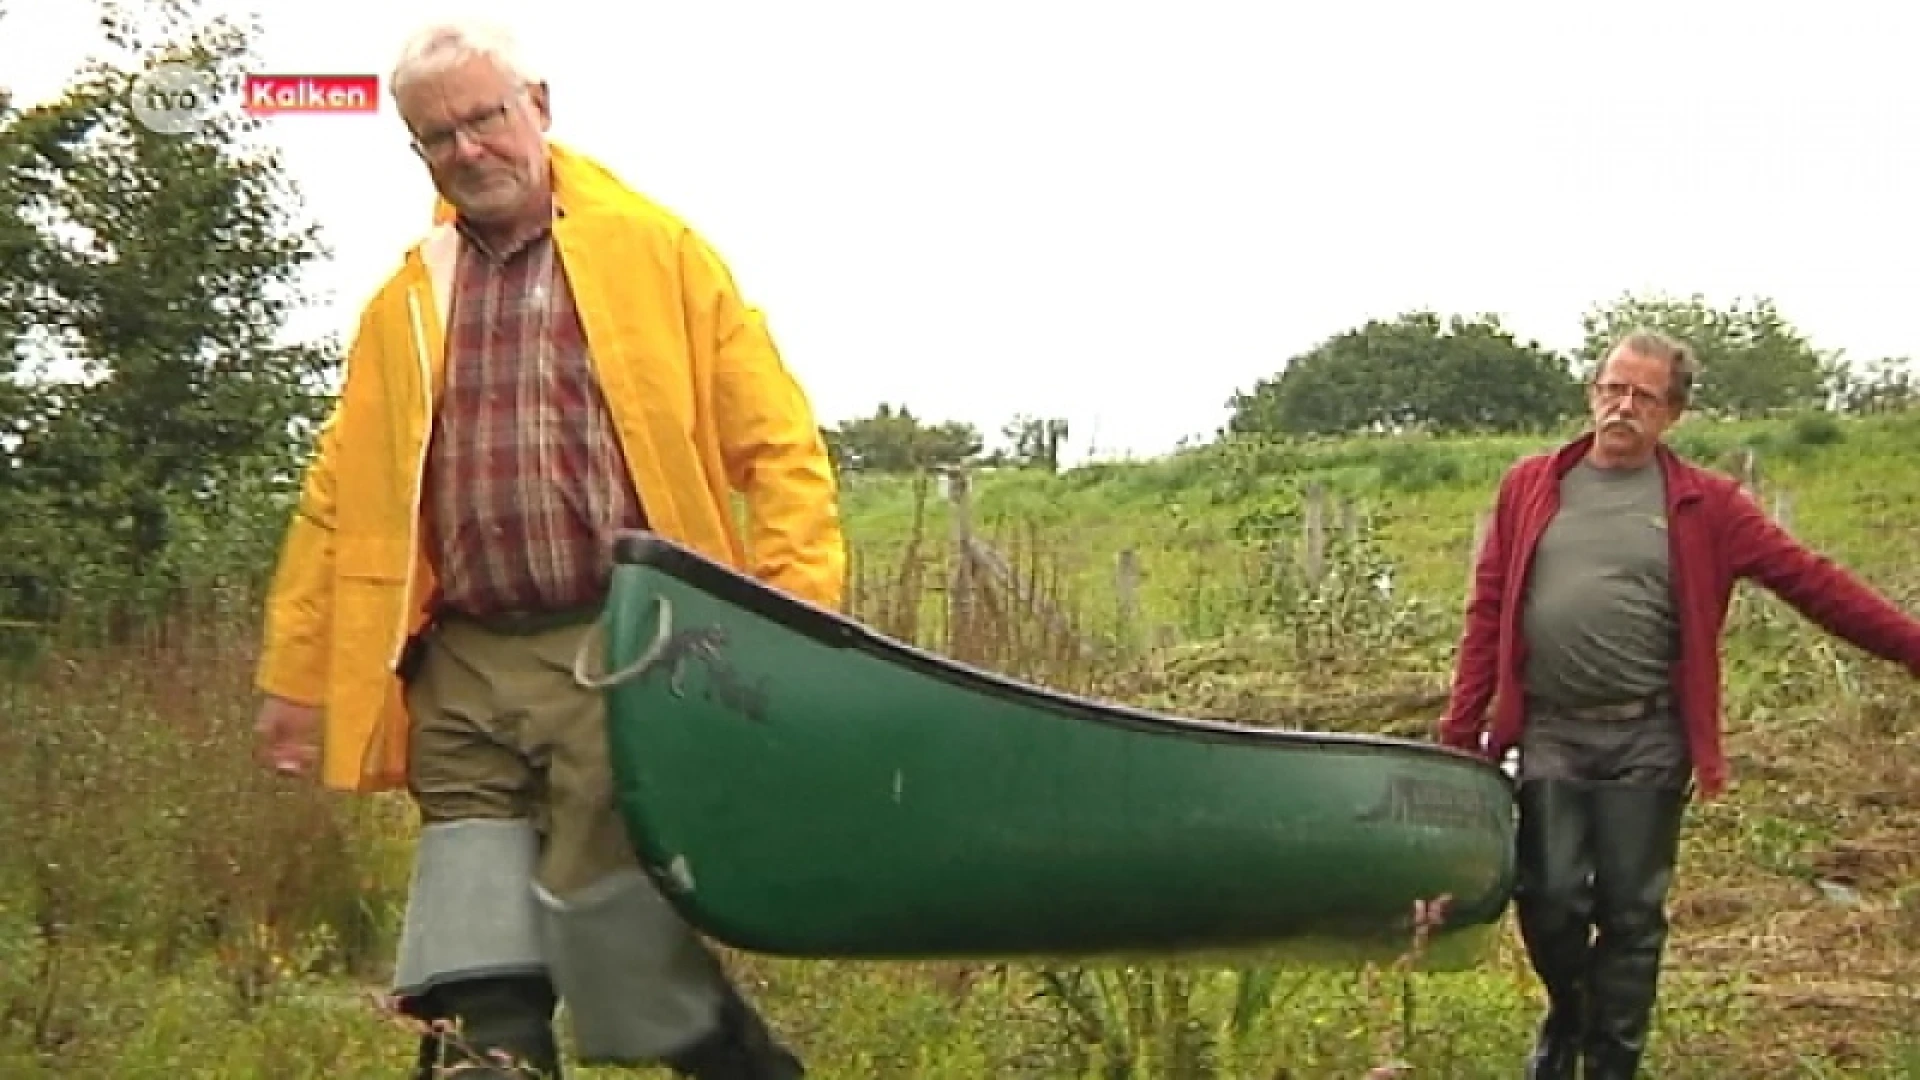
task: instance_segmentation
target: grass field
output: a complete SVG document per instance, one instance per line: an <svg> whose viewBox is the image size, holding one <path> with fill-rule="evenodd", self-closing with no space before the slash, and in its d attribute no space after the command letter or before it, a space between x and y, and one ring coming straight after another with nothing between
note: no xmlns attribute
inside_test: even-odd
<svg viewBox="0 0 1920 1080"><path fill-rule="evenodd" d="M404 804L288 789L246 761L253 623L201 619L110 654L54 648L35 669L0 688L0 1077L400 1077L411 1057L411 1036L375 1004L402 904L409 824ZM1256 723L1423 733L1444 691L1476 524L1504 467L1551 439L1372 439L1266 446L1215 446L1152 462L973 475L962 506L933 478L855 477L846 487L857 613L892 633L1047 684L1172 711ZM1765 593L1742 593L1726 645L1734 791L1696 810L1686 836L1669 968L1648 1075L1660 1077L1920 1077L1920 695L1909 676L1822 635ZM820 1078L1514 1077L1540 1004L1510 933L1483 969L1441 976L1409 966L1347 973L1192 967L1145 970L849 964L731 957ZM1698 459L1730 468L1753 449L1762 499L1801 537L1919 611L1920 413L1853 420L1815 416L1731 425L1690 422L1675 440ZM1026 588L1021 603L954 604L954 552L986 547Z"/></svg>

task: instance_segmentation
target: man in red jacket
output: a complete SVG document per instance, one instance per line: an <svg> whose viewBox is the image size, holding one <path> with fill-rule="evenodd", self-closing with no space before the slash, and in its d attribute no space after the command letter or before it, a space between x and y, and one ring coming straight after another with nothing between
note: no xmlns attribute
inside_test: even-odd
<svg viewBox="0 0 1920 1080"><path fill-rule="evenodd" d="M1594 429L1556 451L1523 459L1506 474L1475 574L1448 710L1440 722L1440 741L1496 760L1519 748L1516 915L1530 961L1550 1000L1526 1075L1571 1080L1582 1061L1586 1080L1632 1078L1644 1051L1667 933L1666 905L1686 803L1695 785L1708 798L1723 790L1728 775L1721 743L1719 646L1734 585L1742 577L1759 582L1827 631L1920 676L1920 623L1774 524L1729 477L1690 465L1661 440L1688 404L1698 367L1686 346L1654 331L1636 331L1613 347L1588 390Z"/></svg>

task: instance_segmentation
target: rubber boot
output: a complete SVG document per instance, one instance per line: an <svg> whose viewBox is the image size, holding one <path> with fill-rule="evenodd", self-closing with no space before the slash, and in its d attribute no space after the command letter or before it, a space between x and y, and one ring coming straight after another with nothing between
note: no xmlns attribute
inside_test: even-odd
<svg viewBox="0 0 1920 1080"><path fill-rule="evenodd" d="M694 1080L798 1080L805 1076L805 1070L796 1056L780 1044L754 1009L730 986L721 1006L718 1026L714 1032L690 1048L669 1058L666 1063L677 1075Z"/></svg>
<svg viewBox="0 0 1920 1080"><path fill-rule="evenodd" d="M1575 1080L1587 1023L1587 999L1581 991L1569 989L1549 996L1549 1007L1541 1022L1534 1045L1529 1054L1524 1075L1527 1080Z"/></svg>
<svg viewBox="0 0 1920 1080"><path fill-rule="evenodd" d="M1686 791L1654 788L1610 788L1596 791L1596 806L1601 834L1596 850L1595 874L1597 934L1591 968L1593 1007L1585 1048L1585 1080L1632 1080L1646 1048L1668 929L1665 905L1673 879L1687 798Z"/></svg>
<svg viewBox="0 0 1920 1080"><path fill-rule="evenodd" d="M1529 780L1517 790L1518 818L1514 907L1530 962L1548 995L1549 1006L1528 1059L1526 1077L1530 1080L1572 1080L1586 1033L1590 997L1587 984L1590 927L1593 906L1590 876L1592 868L1593 804L1586 788L1556 780Z"/></svg>
<svg viewBox="0 0 1920 1080"><path fill-rule="evenodd" d="M505 977L465 981L438 986L408 1011L428 1022L444 1021L452 1030L444 1034L430 1033L422 1037L414 1080L508 1080L562 1080L559 1049L552 1022L557 999L548 980L537 977Z"/></svg>

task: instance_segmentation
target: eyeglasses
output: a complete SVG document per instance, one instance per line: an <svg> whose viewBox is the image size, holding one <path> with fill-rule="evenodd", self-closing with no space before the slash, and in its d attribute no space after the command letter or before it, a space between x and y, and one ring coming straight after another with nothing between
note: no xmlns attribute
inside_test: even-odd
<svg viewBox="0 0 1920 1080"><path fill-rule="evenodd" d="M514 103L528 88L523 86L516 88L504 101L464 117L453 125L431 129L417 134L410 144L417 154L427 158L443 157L457 146L458 138L463 133L476 142L499 134L507 128Z"/></svg>
<svg viewBox="0 0 1920 1080"><path fill-rule="evenodd" d="M1637 407L1653 407L1668 404L1668 395L1658 394L1625 382L1595 382L1592 387L1602 401L1615 402L1630 396Z"/></svg>

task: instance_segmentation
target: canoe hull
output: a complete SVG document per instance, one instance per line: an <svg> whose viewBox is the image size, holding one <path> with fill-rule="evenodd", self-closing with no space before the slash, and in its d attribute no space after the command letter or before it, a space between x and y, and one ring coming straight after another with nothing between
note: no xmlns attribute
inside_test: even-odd
<svg viewBox="0 0 1920 1080"><path fill-rule="evenodd" d="M684 918L719 940L743 949L790 956L918 958L1199 954L1226 951L1394 951L1407 945L1414 902L1446 895L1452 915L1435 941L1492 924L1511 891L1513 809L1507 778L1489 764L1427 744L1383 738L1285 732L1182 719L1060 695L952 663L775 592L652 536L622 540L607 614L605 667L612 672L652 655L650 669L607 690L616 799L642 861Z"/></svg>

